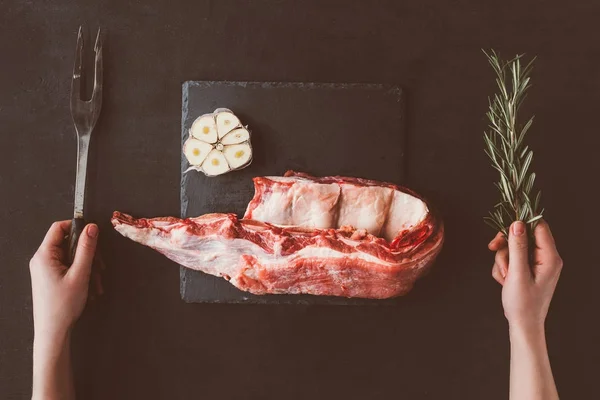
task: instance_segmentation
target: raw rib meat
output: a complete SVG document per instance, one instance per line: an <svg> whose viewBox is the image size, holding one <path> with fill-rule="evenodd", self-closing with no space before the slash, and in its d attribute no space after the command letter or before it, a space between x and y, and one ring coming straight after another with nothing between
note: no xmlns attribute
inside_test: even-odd
<svg viewBox="0 0 600 400"><path fill-rule="evenodd" d="M259 177L254 180L256 193L249 205L244 220L233 214L209 214L195 218L181 219L171 217L148 219L137 219L115 211L112 221L115 229L128 238L153 248L183 266L224 278L240 289L256 294L311 294L382 299L406 294L432 263L441 249L443 238L443 227L420 197L409 190L390 184L355 178L334 177L316 178L301 173L289 172L283 177Z"/></svg>

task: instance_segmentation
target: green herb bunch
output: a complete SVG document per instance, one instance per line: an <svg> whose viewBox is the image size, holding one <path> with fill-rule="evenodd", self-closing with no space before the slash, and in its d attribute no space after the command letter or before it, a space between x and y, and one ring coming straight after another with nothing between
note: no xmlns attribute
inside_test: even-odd
<svg viewBox="0 0 600 400"><path fill-rule="evenodd" d="M485 152L489 156L492 165L499 173L500 179L495 184L501 195L501 200L485 218L485 222L495 230L503 233L507 237L510 224L517 219L526 222L530 239L533 240L533 230L538 222L542 217L543 210L539 210L541 194L539 190L535 196L532 193L536 175L530 169L533 157L533 153L524 142L525 137L533 122L533 116L524 125L520 125L517 119L517 114L530 86L530 75L534 59L522 67L521 62L523 55L518 55L510 61L501 61L493 49L489 54L484 51L496 75L496 82L499 90L489 102L489 110L486 114L489 121L488 129L484 135L486 147Z"/></svg>

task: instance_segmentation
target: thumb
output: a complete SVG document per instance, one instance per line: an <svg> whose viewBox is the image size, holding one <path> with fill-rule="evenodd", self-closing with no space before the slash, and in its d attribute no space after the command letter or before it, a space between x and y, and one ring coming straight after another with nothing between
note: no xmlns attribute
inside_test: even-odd
<svg viewBox="0 0 600 400"><path fill-rule="evenodd" d="M68 274L73 276L73 279L81 279L88 281L91 273L91 269L94 258L97 245L97 240L99 231L97 225L93 224L88 224L83 231L79 239L73 264L69 269Z"/></svg>
<svg viewBox="0 0 600 400"><path fill-rule="evenodd" d="M516 221L511 225L510 229L508 242L509 250L509 268L508 275L514 274L512 275L523 277L531 274L529 265L528 248L528 241L525 224L521 221Z"/></svg>

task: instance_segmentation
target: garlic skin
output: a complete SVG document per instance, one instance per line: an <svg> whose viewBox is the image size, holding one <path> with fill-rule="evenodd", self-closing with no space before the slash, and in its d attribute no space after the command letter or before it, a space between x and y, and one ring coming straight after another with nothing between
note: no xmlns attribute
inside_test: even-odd
<svg viewBox="0 0 600 400"><path fill-rule="evenodd" d="M247 167L252 162L252 147L250 141L250 133L247 127L242 126L240 120L231 110L224 108L218 108L213 113L201 115L193 122L189 132L189 137L184 144L183 152L191 166L185 172L192 170L203 172L207 176L217 176L235 170Z"/></svg>

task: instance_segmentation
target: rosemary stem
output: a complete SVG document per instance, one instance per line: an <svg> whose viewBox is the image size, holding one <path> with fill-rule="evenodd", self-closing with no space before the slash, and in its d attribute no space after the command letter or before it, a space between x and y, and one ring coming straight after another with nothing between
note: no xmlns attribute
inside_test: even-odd
<svg viewBox="0 0 600 400"><path fill-rule="evenodd" d="M500 175L500 180L496 185L501 195L501 200L485 220L488 224L505 235L508 233L508 228L513 221L521 220L527 223L528 234L532 237L533 229L544 211L539 209L540 191L532 197L535 175L530 169L533 153L525 144L523 140L533 121L533 116L523 125L519 125L518 110L530 85L530 76L533 60L521 68L522 55L518 55L513 59L506 61L501 60L493 49L489 54L484 51L495 73L499 92L488 100L489 104L489 110L486 114L489 121L488 129L485 133L486 152L494 168Z"/></svg>

